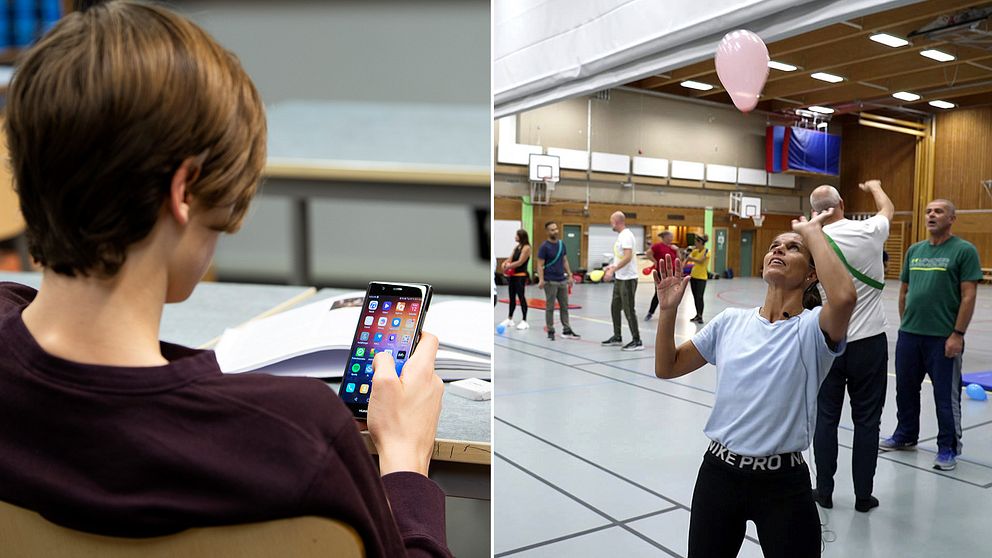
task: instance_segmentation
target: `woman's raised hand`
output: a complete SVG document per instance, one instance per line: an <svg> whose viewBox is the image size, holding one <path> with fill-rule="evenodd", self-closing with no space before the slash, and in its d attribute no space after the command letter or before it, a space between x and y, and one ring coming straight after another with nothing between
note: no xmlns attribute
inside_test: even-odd
<svg viewBox="0 0 992 558"><path fill-rule="evenodd" d="M654 275L660 311L673 310L677 309L683 297L689 277L683 277L683 268L681 260L677 258L673 262L670 254L666 254L664 262L658 261Z"/></svg>

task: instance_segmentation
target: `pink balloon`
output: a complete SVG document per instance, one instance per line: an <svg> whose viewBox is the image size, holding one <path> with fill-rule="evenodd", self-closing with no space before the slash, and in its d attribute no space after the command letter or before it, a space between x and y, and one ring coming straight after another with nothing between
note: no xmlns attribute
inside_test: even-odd
<svg viewBox="0 0 992 558"><path fill-rule="evenodd" d="M769 57L767 49L760 37L748 30L738 30L725 35L718 46L715 59L716 69L719 79L739 110L746 113L754 109L757 104L759 96L766 82L769 71L768 65Z"/></svg>

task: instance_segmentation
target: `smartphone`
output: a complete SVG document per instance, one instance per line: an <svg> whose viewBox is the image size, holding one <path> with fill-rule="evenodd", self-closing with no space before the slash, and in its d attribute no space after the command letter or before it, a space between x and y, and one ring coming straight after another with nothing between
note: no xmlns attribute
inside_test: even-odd
<svg viewBox="0 0 992 558"><path fill-rule="evenodd" d="M367 416L372 387L373 363L375 355L380 352L390 353L395 361L397 375L401 374L403 367L413 353L419 340L423 323L432 296L432 286L424 284L370 282L365 298L339 391L339 395L355 417L364 420Z"/></svg>

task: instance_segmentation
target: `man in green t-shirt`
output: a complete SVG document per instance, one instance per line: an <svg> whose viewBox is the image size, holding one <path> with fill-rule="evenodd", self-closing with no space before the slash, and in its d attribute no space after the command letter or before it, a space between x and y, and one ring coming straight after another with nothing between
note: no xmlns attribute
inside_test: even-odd
<svg viewBox="0 0 992 558"><path fill-rule="evenodd" d="M879 444L884 449L915 449L919 435L920 391L925 374L929 374L932 383L938 424L938 453L934 463L934 469L949 470L956 468L956 456L961 453L961 367L965 334L975 307L977 284L982 275L977 251L973 244L951 234L950 230L955 218L955 207L949 200L937 199L926 206L926 226L931 238L912 245L907 252L900 278L899 312L901 320L895 358L897 385L897 428L891 437Z"/></svg>

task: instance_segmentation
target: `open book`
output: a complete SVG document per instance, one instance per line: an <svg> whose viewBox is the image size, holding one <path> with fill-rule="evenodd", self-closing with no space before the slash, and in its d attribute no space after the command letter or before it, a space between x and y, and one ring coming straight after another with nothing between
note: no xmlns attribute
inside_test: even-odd
<svg viewBox="0 0 992 558"><path fill-rule="evenodd" d="M315 302L226 330L214 350L221 369L226 373L259 372L277 375L337 378L343 375L353 338L363 306L364 292L354 292ZM491 375L491 350L492 342L491 307L487 302L455 300L431 303L423 330L438 336L440 345L435 366L438 375L447 381L475 377L488 379Z"/></svg>

